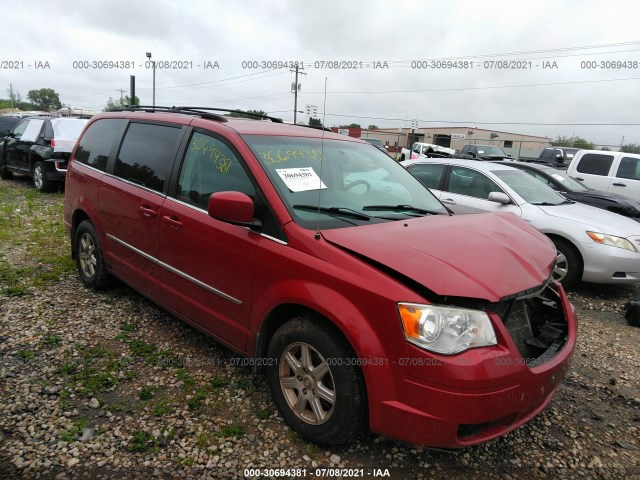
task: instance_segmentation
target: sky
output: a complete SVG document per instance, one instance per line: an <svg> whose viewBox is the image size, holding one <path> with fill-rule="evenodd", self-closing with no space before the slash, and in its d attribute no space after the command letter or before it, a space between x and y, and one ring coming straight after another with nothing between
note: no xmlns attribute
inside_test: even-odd
<svg viewBox="0 0 640 480"><path fill-rule="evenodd" d="M640 14L640 2L634 1L430 1L292 1L49 0L45 2L0 0L4 19L0 35L0 97L7 98L10 86L26 100L29 89L54 88L63 103L101 112L109 97L120 98L121 88L128 95L130 74L136 76L136 93L143 104L152 104L153 74L146 53L156 62L156 104L264 110L291 123L294 107L292 61L303 65L299 79L298 111L306 112L306 105L317 106L318 116L328 126L356 123L387 128L410 127L413 119L419 127L464 126L544 136L580 136L600 145L640 144L640 35L637 24ZM309 121L305 113L298 113L298 121Z"/></svg>

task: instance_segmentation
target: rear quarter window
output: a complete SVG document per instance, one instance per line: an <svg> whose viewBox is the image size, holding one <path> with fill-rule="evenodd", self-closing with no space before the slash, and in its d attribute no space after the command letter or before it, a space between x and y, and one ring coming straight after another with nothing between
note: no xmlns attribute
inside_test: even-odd
<svg viewBox="0 0 640 480"><path fill-rule="evenodd" d="M131 123L126 133L115 163L114 174L123 179L159 192L163 192L166 180L171 170L176 154L182 131L180 127L175 127L162 125L142 123Z"/></svg>
<svg viewBox="0 0 640 480"><path fill-rule="evenodd" d="M614 158L612 155L590 154L585 154L580 160L577 166L577 171L581 173L603 176L607 176L610 170Z"/></svg>
<svg viewBox="0 0 640 480"><path fill-rule="evenodd" d="M121 138L127 123L126 119L101 119L92 123L80 140L73 160L93 167L103 171L106 169L108 159L112 148Z"/></svg>

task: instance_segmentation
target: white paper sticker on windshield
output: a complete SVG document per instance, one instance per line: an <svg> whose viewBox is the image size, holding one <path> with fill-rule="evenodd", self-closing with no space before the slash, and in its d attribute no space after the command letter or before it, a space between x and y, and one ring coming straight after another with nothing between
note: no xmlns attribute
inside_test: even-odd
<svg viewBox="0 0 640 480"><path fill-rule="evenodd" d="M293 192L297 192L321 189L327 188L320 178L315 172L312 167L305 167L303 168L293 168L277 169L275 170L282 179L287 187Z"/></svg>

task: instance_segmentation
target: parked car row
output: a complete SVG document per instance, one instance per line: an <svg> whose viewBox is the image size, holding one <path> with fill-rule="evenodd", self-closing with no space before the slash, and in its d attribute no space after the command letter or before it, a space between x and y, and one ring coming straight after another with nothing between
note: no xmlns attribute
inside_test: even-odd
<svg viewBox="0 0 640 480"><path fill-rule="evenodd" d="M118 277L171 312L236 351L253 358L259 370L265 370L274 400L285 421L305 439L325 446L348 442L368 427L393 439L455 449L493 439L527 422L547 406L568 369L576 340L575 314L562 286L552 279L557 253L552 241L525 221L512 214L452 215L439 199L393 159L361 140L266 118L259 120L225 117L208 109L143 107L93 116L81 136L67 171L64 214L79 275L86 287L105 288L111 276ZM454 177L443 169L440 175L471 186L472 174L461 172ZM551 190L552 198L534 201L565 202ZM513 169L531 183L537 180Z"/></svg>
<svg viewBox="0 0 640 480"><path fill-rule="evenodd" d="M26 175L32 177L34 187L41 192L49 192L57 189L64 180L69 159L78 137L88 121L87 119L68 117L59 117L39 115L22 118L12 116L0 117L5 127L0 130L0 179L10 179L14 173Z"/></svg>
<svg viewBox="0 0 640 480"><path fill-rule="evenodd" d="M570 286L578 280L597 283L636 283L640 281L640 224L636 221L606 210L575 202L559 194L539 180L519 169L511 167L512 163L477 162L457 159L400 162L454 213L511 212L526 221L548 236L553 242L559 252L554 272L555 278L566 286Z"/></svg>

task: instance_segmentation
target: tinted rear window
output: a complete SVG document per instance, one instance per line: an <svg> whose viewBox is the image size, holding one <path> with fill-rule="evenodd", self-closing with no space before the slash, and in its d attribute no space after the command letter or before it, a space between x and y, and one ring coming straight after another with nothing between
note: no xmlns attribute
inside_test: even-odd
<svg viewBox="0 0 640 480"><path fill-rule="evenodd" d="M119 141L128 121L124 119L102 119L94 121L82 137L77 148L74 160L91 166L100 170L105 171L110 152L114 144Z"/></svg>
<svg viewBox="0 0 640 480"><path fill-rule="evenodd" d="M577 166L577 172L603 176L607 176L613 161L614 157L610 155L592 154L585 154L582 158Z"/></svg>
<svg viewBox="0 0 640 480"><path fill-rule="evenodd" d="M126 133L115 164L114 174L124 179L157 191L162 192L167 178L174 161L181 133L181 128L168 126L142 123L131 123Z"/></svg>

